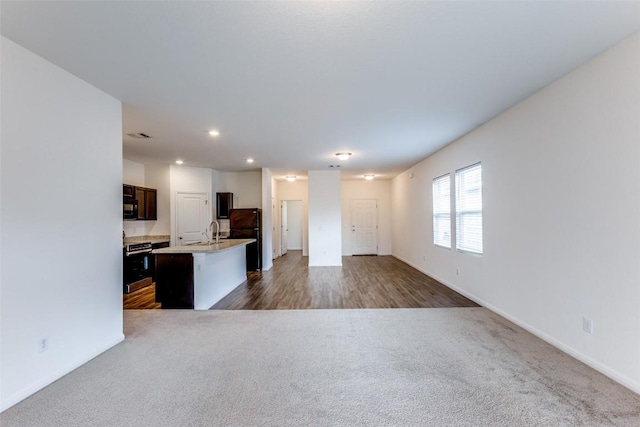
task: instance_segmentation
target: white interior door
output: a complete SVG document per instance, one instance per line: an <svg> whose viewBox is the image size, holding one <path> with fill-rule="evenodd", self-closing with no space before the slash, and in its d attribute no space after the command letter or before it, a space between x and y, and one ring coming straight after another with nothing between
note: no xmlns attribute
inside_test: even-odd
<svg viewBox="0 0 640 427"><path fill-rule="evenodd" d="M377 200L373 199L352 199L351 204L352 236L352 255L364 255L377 254Z"/></svg>
<svg viewBox="0 0 640 427"><path fill-rule="evenodd" d="M178 245L183 245L188 243L201 241L206 238L203 234L209 225L210 219L210 213L208 203L208 195L205 193L177 193L177 208L176 212L177 218L177 231Z"/></svg>
<svg viewBox="0 0 640 427"><path fill-rule="evenodd" d="M287 250L303 250L303 235L304 211L303 202L300 200L287 200Z"/></svg>
<svg viewBox="0 0 640 427"><path fill-rule="evenodd" d="M287 253L288 245L288 205L287 201L282 201L281 204L281 254L283 255Z"/></svg>

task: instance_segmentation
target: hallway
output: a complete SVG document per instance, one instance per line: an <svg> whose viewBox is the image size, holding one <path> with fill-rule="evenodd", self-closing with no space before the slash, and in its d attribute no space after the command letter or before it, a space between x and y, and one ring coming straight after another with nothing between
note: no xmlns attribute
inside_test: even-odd
<svg viewBox="0 0 640 427"><path fill-rule="evenodd" d="M251 310L292 309L393 308L434 308L457 307L477 307L477 304L406 264L390 256L363 256L343 257L343 267L307 267L308 258L302 256L301 251L290 251L285 255L274 260L274 267L268 272L248 272L248 280L212 307L212 309Z"/></svg>

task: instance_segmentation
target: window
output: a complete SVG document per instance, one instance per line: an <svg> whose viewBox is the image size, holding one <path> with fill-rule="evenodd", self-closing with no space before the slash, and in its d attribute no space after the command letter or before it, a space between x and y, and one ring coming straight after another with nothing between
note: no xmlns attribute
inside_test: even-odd
<svg viewBox="0 0 640 427"><path fill-rule="evenodd" d="M458 250L482 254L483 250L482 207L482 187L481 164L479 163L456 171L455 178L456 206L456 246Z"/></svg>
<svg viewBox="0 0 640 427"><path fill-rule="evenodd" d="M433 179L433 240L435 245L447 248L451 248L451 207L450 174Z"/></svg>

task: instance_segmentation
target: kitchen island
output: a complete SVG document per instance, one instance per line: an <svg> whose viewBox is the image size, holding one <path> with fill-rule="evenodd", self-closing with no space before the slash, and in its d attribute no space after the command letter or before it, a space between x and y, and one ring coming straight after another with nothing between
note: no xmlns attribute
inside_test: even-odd
<svg viewBox="0 0 640 427"><path fill-rule="evenodd" d="M246 245L253 243L256 239L230 239L223 240L219 243L201 243L170 247L154 250L156 265L156 301L162 304L162 308L207 310L239 285L246 280Z"/></svg>

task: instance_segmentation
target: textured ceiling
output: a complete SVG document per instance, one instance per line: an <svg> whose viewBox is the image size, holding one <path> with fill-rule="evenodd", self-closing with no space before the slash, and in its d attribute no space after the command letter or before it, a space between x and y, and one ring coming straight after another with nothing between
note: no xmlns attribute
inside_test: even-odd
<svg viewBox="0 0 640 427"><path fill-rule="evenodd" d="M326 169L330 164L341 164L344 178L371 172L388 179L451 142L640 29L640 3L636 2L286 2L1 2L1 34L67 70L123 102L123 149L125 158L145 163L169 163L180 157L188 165L235 171L267 167L279 174L305 175L306 170ZM332 153L349 150L355 155L348 162L337 162ZM143 131L154 138L136 141L125 134ZM219 138L208 137L208 129L220 129ZM257 159L253 166L245 163L247 156Z"/></svg>

